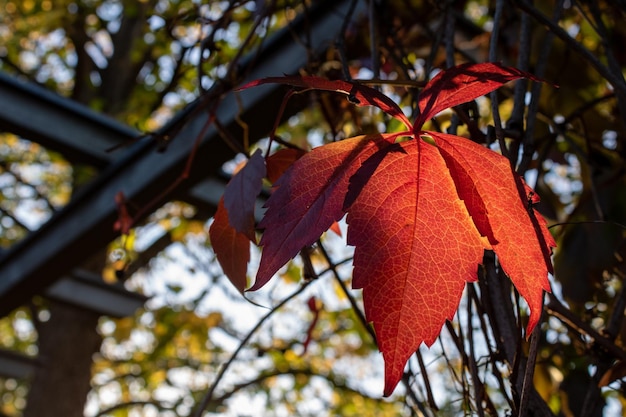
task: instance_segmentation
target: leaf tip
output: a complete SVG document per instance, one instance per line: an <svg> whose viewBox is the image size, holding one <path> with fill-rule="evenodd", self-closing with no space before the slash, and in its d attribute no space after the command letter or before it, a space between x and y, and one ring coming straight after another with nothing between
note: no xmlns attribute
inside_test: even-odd
<svg viewBox="0 0 626 417"><path fill-rule="evenodd" d="M530 314L528 322L526 328L525 337L528 341L530 337L538 324L540 323L543 311L544 292L550 292L549 284L547 289L543 288L541 295L540 301L537 305L533 306L530 305L529 300L527 300L530 310Z"/></svg>
<svg viewBox="0 0 626 417"><path fill-rule="evenodd" d="M404 364L401 366L386 366L385 373L385 384L383 392L383 397L390 397L393 393L401 380L404 373ZM386 365L388 363L385 359Z"/></svg>

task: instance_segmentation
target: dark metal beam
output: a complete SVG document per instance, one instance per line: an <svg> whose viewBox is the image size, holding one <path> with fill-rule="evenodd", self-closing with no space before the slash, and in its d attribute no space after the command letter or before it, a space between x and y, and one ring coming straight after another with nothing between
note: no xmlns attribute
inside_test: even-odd
<svg viewBox="0 0 626 417"><path fill-rule="evenodd" d="M38 143L49 149L57 151L74 163L82 163L100 168L109 164L123 153L123 146L114 151L108 151L138 136L138 132L104 115L97 113L82 105L36 85L20 81L9 75L0 73L0 131L8 131Z"/></svg>
<svg viewBox="0 0 626 417"><path fill-rule="evenodd" d="M8 378L13 378L23 380L30 378L40 364L36 358L24 355L16 352L3 349L0 349L0 376Z"/></svg>
<svg viewBox="0 0 626 417"><path fill-rule="evenodd" d="M126 290L122 282L108 284L103 281L100 275L81 269L76 269L71 274L58 280L45 291L46 297L92 311L102 315L119 318L133 315L136 310L142 306L148 298L137 293Z"/></svg>
<svg viewBox="0 0 626 417"><path fill-rule="evenodd" d="M232 92L224 94L214 90L184 110L164 131L176 132L166 150L161 152L157 143L150 138L144 138L125 150L124 154L107 167L91 185L85 188L62 210L38 230L8 251L0 261L0 315L4 315L25 302L115 238L116 234L112 227L117 215L115 197L120 191L138 207L161 204L166 198L156 201L166 187L180 178L195 140L205 130L209 108L219 102L215 115L233 137L241 138L244 134L239 121L246 123L255 140L268 132L272 127L276 111L284 95L284 90L273 86L265 86L240 92L238 100ZM311 51L321 52L333 44L339 35L352 0L335 0L316 3L304 19L300 19L266 44L262 51L247 60L240 69L246 80L288 73L295 73L307 63ZM222 139L213 124L205 132L196 153L196 161L184 186L190 187L217 170L226 161L235 155ZM308 51L301 43L304 39L310 40ZM104 149L107 139L102 139L100 146ZM358 1L357 14L363 4ZM294 34L298 34L299 42L293 39Z"/></svg>
<svg viewBox="0 0 626 417"><path fill-rule="evenodd" d="M40 86L25 82L0 72L0 131L8 131L43 145L48 149L59 152L72 163L83 163L101 169L105 168L117 158L124 154L125 146L140 137L141 133L111 118L102 115L71 100L53 93ZM227 181L226 177L210 177L195 185L182 199L195 205L209 216L213 214Z"/></svg>

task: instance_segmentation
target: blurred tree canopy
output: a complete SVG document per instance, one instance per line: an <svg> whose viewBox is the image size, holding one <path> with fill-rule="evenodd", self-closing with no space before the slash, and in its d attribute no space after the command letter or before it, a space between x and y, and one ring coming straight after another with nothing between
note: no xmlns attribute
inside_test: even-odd
<svg viewBox="0 0 626 417"><path fill-rule="evenodd" d="M335 44L321 56L312 55L302 73L337 79L357 79L378 86L414 117L418 89L440 69L466 62L500 61L545 78L546 84L518 83L436 117L430 129L460 134L506 155L542 198L537 208L547 218L558 245L554 257L553 294L547 296L541 335L529 343L522 334L528 311L491 254L486 254L480 282L469 285L459 311L432 349L421 348L408 363L402 387L390 398L382 398L382 361L361 311L360 294L350 290L351 254L341 236L329 232L307 256L292 261L268 288L243 300L217 267L207 234L211 219L195 207L174 200L155 211L127 237L111 243L102 271L105 280L125 279L127 287L151 297L135 316L121 319L99 318L98 330L103 342L91 368L91 385L84 411L87 416L180 415L519 415L595 416L618 415L626 407L625 372L626 242L626 57L622 47L626 42L626 4L619 0L589 1L463 0L459 1L371 0L357 10L356 23L346 24ZM0 1L0 70L39 84L145 132L151 132L216 83L237 86L234 69L243 55L254 52L272 34L315 6L311 1L83 0ZM0 132L0 247L9 248L67 204L77 189L98 175L96 168L72 163L62 155L9 132ZM306 93L307 107L277 128L282 143L307 149L361 132L390 131L397 127L378 112L354 107L344 98L330 94ZM38 351L38 328L51 317L46 299L38 298L0 321L0 347L35 357ZM3 378L0 371L0 415L20 417L37 398L28 397L32 381ZM256 252L249 273L254 277ZM232 173L234 162L223 167Z"/></svg>

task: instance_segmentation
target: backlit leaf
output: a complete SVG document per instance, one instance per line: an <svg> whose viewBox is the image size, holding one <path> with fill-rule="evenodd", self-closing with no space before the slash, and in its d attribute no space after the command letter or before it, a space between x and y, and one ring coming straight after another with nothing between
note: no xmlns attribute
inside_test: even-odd
<svg viewBox="0 0 626 417"><path fill-rule="evenodd" d="M364 160L383 146L388 145L388 139L381 135L355 137L316 148L295 162L275 184L274 191L266 203L267 213L258 226L264 230L260 244L264 248L255 283L251 290L260 288L288 261L292 258L304 247L312 244L335 222L344 216L343 204L350 178Z"/></svg>
<svg viewBox="0 0 626 417"><path fill-rule="evenodd" d="M425 87L420 94L418 105L421 113L415 123L414 132L419 131L425 122L440 112L444 110L475 99L492 91L506 83L521 78L526 78L537 81L541 81L531 74L511 67L505 67L499 63L464 64L439 72Z"/></svg>
<svg viewBox="0 0 626 417"><path fill-rule="evenodd" d="M220 198L213 222L209 230L210 239L213 249L224 272L234 286L242 293L245 289L247 285L246 275L247 271L247 265L250 259L250 240L245 234L238 232L235 228L231 226L228 218L228 214L224 206L224 199Z"/></svg>
<svg viewBox="0 0 626 417"><path fill-rule="evenodd" d="M518 176L512 170L508 159L488 149L469 140L441 133L428 132L436 142L455 182L459 195L464 201L479 231L488 238L504 270L529 305L531 314L527 329L529 335L539 319L543 302L543 290L549 291L548 274L551 270L549 258L555 243L545 226L545 220L529 205L526 190Z"/></svg>
<svg viewBox="0 0 626 417"><path fill-rule="evenodd" d="M353 83L309 77L269 78L250 83L245 88L271 82L344 93L356 104L377 106L405 124L412 132L355 137L316 148L295 162L275 183L274 191L268 202L266 215L261 223L263 252L254 290L263 286L276 271L303 248L315 242L323 232L347 212L349 244L355 246L353 287L362 288L366 318L373 323L385 363L385 395L390 395L401 378L408 358L424 343L429 346L436 340L446 319L453 318L466 282L474 280L485 249L494 249L501 265L530 307L527 335L539 321L544 291L549 291L548 273L551 269L550 254L555 244L543 218L532 207L539 199L513 170L506 158L467 139L443 133L420 131L424 122L446 108L464 103L492 91L507 82L523 77L538 80L530 74L494 63L461 65L441 72L426 85L418 100L420 114L413 128L397 105L376 90ZM394 143L400 136L412 136L408 141Z"/></svg>
<svg viewBox="0 0 626 417"><path fill-rule="evenodd" d="M227 210L230 223L238 232L247 236L251 241L256 242L255 231L255 221L254 212L256 200L262 189L262 181L266 174L265 163L261 150L259 148L250 158L244 166L232 177L227 186L224 193L224 206Z"/></svg>
<svg viewBox="0 0 626 417"><path fill-rule="evenodd" d="M414 140L394 145L377 164L370 180L363 188L348 213L348 243L355 246L353 282L354 288L362 288L367 319L373 323L385 362L385 395L390 395L401 378L406 361L419 347L422 342L430 346L439 334L446 319L451 319L456 311L466 281L474 281L485 249L489 246L476 229L463 203L459 199L455 185L437 148L420 140Z"/></svg>

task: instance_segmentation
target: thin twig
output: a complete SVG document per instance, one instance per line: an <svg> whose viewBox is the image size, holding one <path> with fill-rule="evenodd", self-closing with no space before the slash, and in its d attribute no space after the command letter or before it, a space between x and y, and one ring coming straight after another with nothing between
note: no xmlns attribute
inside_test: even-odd
<svg viewBox="0 0 626 417"><path fill-rule="evenodd" d="M445 12L445 28L444 37L446 56L446 66L449 68L455 66L455 59L454 55L455 51L454 39L455 35L455 16L453 12L452 13L453 7L452 2L447 2Z"/></svg>
<svg viewBox="0 0 626 417"><path fill-rule="evenodd" d="M342 25L339 38L335 42L335 46L339 54L343 73L343 76L346 81L351 81L352 79L349 69L348 64L345 45L345 40L348 28L348 25L355 10L358 0L352 0L349 7Z"/></svg>
<svg viewBox="0 0 626 417"><path fill-rule="evenodd" d="M591 66L595 68L598 73L604 78L621 94L626 95L626 84L623 77L619 77L602 64L600 60L596 57L586 48L569 35L564 29L550 20L537 8L525 0L514 0L514 3L522 10L530 15L564 42L568 48L576 52L589 62Z"/></svg>
<svg viewBox="0 0 626 417"><path fill-rule="evenodd" d="M377 16L377 5L375 0L369 0L369 24L370 46L370 52L372 64L372 70L374 77L379 78L380 76L380 63L379 44L377 26L378 21Z"/></svg>
<svg viewBox="0 0 626 417"><path fill-rule="evenodd" d="M328 253L321 242L318 242L318 248L322 254L329 266L328 268L332 273L336 281L340 286L344 294L348 299L353 310L359 319L359 320L371 337L373 342L378 345L376 335L373 329L369 324L362 310L359 306L340 276Z"/></svg>
<svg viewBox="0 0 626 417"><path fill-rule="evenodd" d="M415 353L418 363L422 377L426 390L427 396L427 400L431 409L438 411L439 409L435 401L432 390L430 382L426 368L423 358L419 349Z"/></svg>
<svg viewBox="0 0 626 417"><path fill-rule="evenodd" d="M620 82L620 84L626 88L626 81L623 75L622 68L616 57L611 44L611 36L604 22L602 14L596 2L587 2L596 24L596 29L601 41L608 66L608 70L611 71ZM622 121L626 126L626 92L617 93L617 102Z"/></svg>
<svg viewBox="0 0 626 417"><path fill-rule="evenodd" d="M484 386L478 374L478 367L476 361L476 357L474 335L474 330L471 322L473 316L471 295L469 294L470 290L468 285L467 309L468 331L469 357L469 369L472 379L472 383L474 390L474 401L477 414L480 417L484 416L484 410L482 406L482 400L484 393Z"/></svg>
<svg viewBox="0 0 626 417"><path fill-rule="evenodd" d="M599 357L596 366L595 372L589 382L589 386L581 412L580 416L593 416L601 396L599 389L599 385L600 380L613 363L615 358L605 355ZM615 299L614 307L608 322L607 326L603 329L602 333L607 341L614 345L617 337L622 326L626 304L626 286L623 285Z"/></svg>
<svg viewBox="0 0 626 417"><path fill-rule="evenodd" d="M500 360L500 353L494 347L490 339L490 333L494 333L494 328L492 327L490 332L485 317L490 320L487 312L484 307L482 298L478 294L476 284L468 284L468 292L470 300L475 305L480 323L481 330L485 338L485 344L488 351L487 358L493 369L492 375L495 377L498 382L501 394L506 392L506 385L501 372L497 369L496 362ZM489 412L493 415L497 415L498 413L495 406L487 394L485 396L488 403ZM507 395L504 396L512 410L514 406L512 399Z"/></svg>
<svg viewBox="0 0 626 417"><path fill-rule="evenodd" d="M503 156L509 158L509 151L506 145L502 123L499 110L499 102L497 92L490 92L495 133L496 138L500 146L500 150ZM490 41L489 50L489 62L497 62L497 44L499 39L500 27L504 6L504 0L497 0L493 21L493 28Z"/></svg>
<svg viewBox="0 0 626 417"><path fill-rule="evenodd" d="M197 136L183 171L179 177L165 188L164 191L159 194L138 210L131 220L130 224L131 228L137 221L145 216L163 199L179 187L182 183L188 179L195 157L196 153L201 141L211 125L213 124L214 119L213 115L207 119L201 131Z"/></svg>
<svg viewBox="0 0 626 417"><path fill-rule="evenodd" d="M0 213L1 215L6 217L12 221L17 226L27 232L27 233L31 231L31 229L22 222L14 215L9 211L1 207L0 208Z"/></svg>
<svg viewBox="0 0 626 417"><path fill-rule="evenodd" d="M462 368L459 379L460 385L461 383L463 401L467 402L468 408L471 408L470 400L471 396L470 397L467 386L471 384L466 382L466 374L465 369L469 367L469 359L466 353L465 348L463 342L464 336L463 338L462 329L459 325L459 332L458 336L454 327L450 321L446 321L445 326L450 336L454 342L456 348L461 358L462 364ZM448 367L452 366L449 362ZM457 312L457 319L458 317L458 310Z"/></svg>
<svg viewBox="0 0 626 417"><path fill-rule="evenodd" d="M535 151L534 138L535 127L539 105L542 85L539 81L532 84L531 97L526 117L526 128L523 138L523 154L517 170L520 175L523 175L529 167ZM547 67L548 59L550 54L554 36L552 32L548 32L544 39L543 46L540 52L535 69L535 74L539 77L543 77ZM564 0L559 0L555 7L552 22L557 23L561 17Z"/></svg>
<svg viewBox="0 0 626 417"><path fill-rule="evenodd" d="M148 405L154 406L156 408L161 412L168 411L174 411L169 407L164 407L161 402L154 400L142 401L139 400L135 401L130 401L119 403L98 412L94 417L99 417L109 415L114 412L120 410L132 407L136 407L139 406L144 407Z"/></svg>
<svg viewBox="0 0 626 417"><path fill-rule="evenodd" d="M618 222L607 220L591 220L589 221L577 221L561 222L553 224L547 227L550 229L559 226L575 225L596 224L612 225L626 230L626 225L622 224Z"/></svg>
<svg viewBox="0 0 626 417"><path fill-rule="evenodd" d="M591 338L598 345L616 359L626 361L626 351L620 348L587 323L583 321L560 302L552 293L547 296L549 300L546 306L546 311L551 315L557 318L575 333Z"/></svg>
<svg viewBox="0 0 626 417"><path fill-rule="evenodd" d="M214 399L215 403L222 404L238 392L249 387L259 384L268 379L283 375L291 375L295 377L299 376L312 377L319 377L324 379L337 388L343 391L367 398L374 401L382 401L379 397L377 398L373 397L362 391L351 388L345 384L340 382L334 373L317 372L310 367L305 368L290 368L282 370L274 370L263 373L250 380L236 385L226 393Z"/></svg>
<svg viewBox="0 0 626 417"><path fill-rule="evenodd" d="M36 185L32 184L23 178L21 174L11 169L9 165L6 161L0 161L0 170L2 170L13 177L16 181L22 185L26 186L33 190L37 198L43 200L49 210L54 213L56 209L52 204L48 198L38 189Z"/></svg>
<svg viewBox="0 0 626 417"><path fill-rule="evenodd" d="M201 417L204 411L212 399L217 386L238 355L247 344L255 333L260 329L263 324L281 308L304 291L313 281L304 281L300 288L295 291L290 295L285 298L260 319L257 323L246 335L241 341L236 350L232 354L229 359L221 368L210 387L195 411L192 415L196 417Z"/></svg>
<svg viewBox="0 0 626 417"><path fill-rule="evenodd" d="M517 81L514 87L513 106L510 117L506 124L508 130L517 131L521 139L524 131L523 121L524 115L526 109L526 95L528 82L522 79ZM530 66L531 46L531 20L526 13L522 13L519 40L519 50L517 62L517 68L523 71L528 71ZM515 141L515 146L512 145L512 158L514 158L513 165L517 165L517 149L520 143L519 141Z"/></svg>
<svg viewBox="0 0 626 417"><path fill-rule="evenodd" d="M531 391L533 387L533 378L541 331L541 319L540 319L533 331L531 337L530 346L525 368L523 383L518 414L521 417L526 416L526 412L528 408L531 395Z"/></svg>

